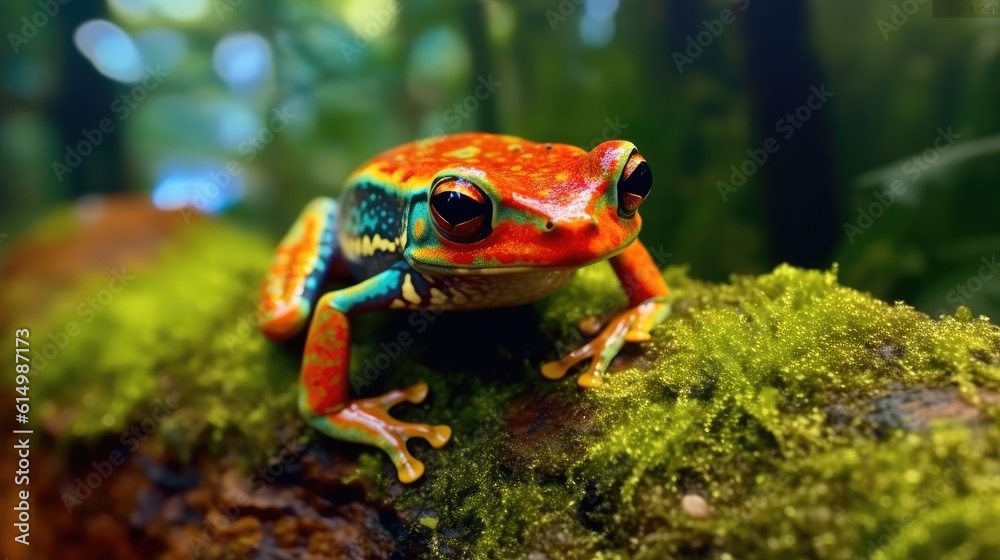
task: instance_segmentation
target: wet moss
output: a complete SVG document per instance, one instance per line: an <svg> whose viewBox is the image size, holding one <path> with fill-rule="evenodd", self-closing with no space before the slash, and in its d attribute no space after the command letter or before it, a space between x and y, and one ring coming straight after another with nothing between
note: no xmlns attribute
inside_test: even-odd
<svg viewBox="0 0 1000 560"><path fill-rule="evenodd" d="M422 379L431 385L431 398L421 406L403 405L393 412L403 419L451 424L455 439L440 451L416 441L410 447L429 467L423 481L401 487L384 455L363 448L358 475L375 483L373 496L391 503L406 521L405 550L430 558L567 558L758 557L885 558L992 557L998 549L1000 457L1000 328L966 312L934 320L903 304L889 304L837 284L836 271L806 271L784 266L759 277L737 276L720 286L694 281L679 267L664 272L675 293L674 314L642 348L628 348L602 389L582 392L571 379L553 383L540 378L539 363L580 342L576 321L609 312L624 302L609 266L603 263L581 271L568 288L532 309L448 319L366 318L355 328L354 378L399 332L411 333L414 341L383 375L356 386L366 396ZM279 432L301 433L331 446L343 446L304 431L295 410L299 342L276 346L254 330L257 284L270 258L271 242L223 224L199 223L184 228L97 314L81 315L78 305L108 285L106 268L77 279L72 290L54 299L50 319L32 326L39 341L75 320L81 329L32 380L43 424L66 439L122 433L151 416L164 398L180 405L156 425L154 437L183 455L207 441L213 450L241 449L250 464L276 445ZM708 503L708 518L685 507L683 498L695 494ZM925 394L937 399L928 413Z"/></svg>
<svg viewBox="0 0 1000 560"><path fill-rule="evenodd" d="M471 557L610 558L719 555L848 558L867 555L867 539L881 539L879 526L900 522L909 511L914 519L881 555L935 559L961 536L966 551L996 550L988 528L1000 510L1000 494L990 478L998 473L996 406L983 403L982 394L1000 386L1000 330L985 319L930 318L903 304L888 304L837 284L835 271L805 271L783 266L761 277L734 277L728 285L714 286L688 280L680 269L666 272L675 289L677 312L631 362L623 361L602 390L580 392L568 381L553 390L530 378L519 391L553 391L558 400L586 411L588 430L576 430L581 415L572 414L555 429L511 435L517 414L494 430L456 424L456 444L431 456L427 483L395 492L398 508L433 512L438 528L417 527L427 538L429 556L444 557L456 549ZM938 422L920 434L894 430L878 435L867 416L876 398L908 387L949 387L987 420L982 428ZM543 305L543 326L558 338L573 340L572 322L621 302L608 266L600 265L581 272L572 285ZM920 506L921 480L934 480L953 462L966 473L925 515ZM540 444L537 461L526 460L517 453L534 434L547 438L548 447L576 451L572 457L563 457L555 473ZM710 519L695 519L683 511L680 500L689 493L704 496L712 510ZM937 553L924 553L920 539L935 539ZM536 407L551 408L553 399L536 399ZM483 402L476 406L495 410L499 402ZM972 499L978 504L974 510L961 506Z"/></svg>
<svg viewBox="0 0 1000 560"><path fill-rule="evenodd" d="M200 221L181 228L173 238L162 245L149 263L119 267L96 267L77 279L73 288L53 295L46 321L31 325L36 344L32 385L40 404L39 418L52 432L83 439L138 430L127 442L154 436L180 455L188 455L194 445L208 444L220 450L224 442L257 459L276 445L279 426L295 423L296 356L265 340L254 327L259 320L255 298L260 275L269 262L270 242L226 225Z"/></svg>

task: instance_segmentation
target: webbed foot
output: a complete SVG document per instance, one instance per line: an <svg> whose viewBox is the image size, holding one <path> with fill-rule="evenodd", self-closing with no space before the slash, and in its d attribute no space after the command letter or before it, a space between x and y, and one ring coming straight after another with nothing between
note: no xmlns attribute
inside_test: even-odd
<svg viewBox="0 0 1000 560"><path fill-rule="evenodd" d="M448 442L452 432L449 426L442 425L432 426L427 424L403 422L390 416L388 411L391 407L404 401L420 404L426 397L429 389L425 383L419 383L410 387L392 391L378 397L350 400L346 406L332 413L317 415L306 421L314 428L337 439L376 446L386 452L396 467L401 482L410 483L420 478L424 472L424 464L411 455L406 446L406 441L415 437L425 439L433 448L440 448Z"/></svg>
<svg viewBox="0 0 1000 560"><path fill-rule="evenodd" d="M555 380L563 378L572 367L587 358L591 358L590 367L577 379L580 387L593 388L601 385L608 366L626 342L640 343L650 340L650 330L661 322L670 314L670 304L666 298L652 298L634 307L619 312L603 325L595 319L588 319L581 322L579 329L588 335L597 335L594 339L574 350L559 360L547 363L542 366L541 371L544 377Z"/></svg>

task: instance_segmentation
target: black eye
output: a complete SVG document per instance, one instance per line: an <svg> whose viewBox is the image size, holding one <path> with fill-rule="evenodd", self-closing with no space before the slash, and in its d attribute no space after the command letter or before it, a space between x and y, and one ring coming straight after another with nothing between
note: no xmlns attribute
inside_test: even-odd
<svg viewBox="0 0 1000 560"><path fill-rule="evenodd" d="M491 226L492 204L489 198L479 187L463 179L455 178L446 178L439 181L432 190L430 200L430 207L436 228L448 239L459 242L470 242L479 240L488 235Z"/></svg>
<svg viewBox="0 0 1000 560"><path fill-rule="evenodd" d="M625 218L630 218L634 216L639 206L649 194L652 184L652 177L650 167L643 157L636 153L633 153L626 165L617 186L619 207L619 215Z"/></svg>

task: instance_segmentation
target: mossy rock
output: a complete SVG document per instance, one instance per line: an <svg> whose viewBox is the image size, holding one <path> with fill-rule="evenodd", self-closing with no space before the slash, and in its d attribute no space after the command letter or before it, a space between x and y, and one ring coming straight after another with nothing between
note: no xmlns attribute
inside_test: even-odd
<svg viewBox="0 0 1000 560"><path fill-rule="evenodd" d="M964 308L935 320L902 303L889 304L838 284L835 270L811 271L782 266L760 277L734 276L729 283L714 285L691 280L680 267L664 271L674 291L674 313L642 347L631 347L612 364L612 373L600 390L580 390L571 379L554 383L540 378L538 365L581 340L573 325L623 303L610 267L604 263L582 270L565 290L533 307L479 313L378 315L364 318L356 329L353 371L378 374L355 376L355 388L366 396L422 379L431 385L431 398L420 406L402 405L394 412L403 419L451 424L456 436L440 451L416 441L410 447L427 464L427 475L415 485L399 485L386 457L365 447L346 446L306 431L294 410L300 340L276 346L255 331L257 285L269 260L272 242L224 223L200 221L173 229L151 257L131 271L136 276L32 380L43 426L60 441L73 442L118 434L169 397L180 405L152 435L168 452L184 461L235 453L249 469L290 434L311 442L311 450L347 449L362 465L345 479L365 482L369 498L394 509L403 521L394 545L398 557L575 559L580 558L996 558L1000 550L1000 328ZM110 281L106 268L76 278L32 327L39 341L82 317L76 307ZM413 344L393 347L402 332L410 333Z"/></svg>

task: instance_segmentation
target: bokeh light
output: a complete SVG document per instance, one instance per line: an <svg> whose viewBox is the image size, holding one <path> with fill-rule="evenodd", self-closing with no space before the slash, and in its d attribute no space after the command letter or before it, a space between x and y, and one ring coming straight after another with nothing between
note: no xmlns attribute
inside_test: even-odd
<svg viewBox="0 0 1000 560"><path fill-rule="evenodd" d="M404 5L399 2L374 3L369 0L347 0L342 6L340 12L344 22L352 28L354 32L365 40L371 40L383 35L393 28L398 14L402 10Z"/></svg>
<svg viewBox="0 0 1000 560"><path fill-rule="evenodd" d="M208 13L210 5L209 0L151 0L155 7L168 18L177 21L192 21L200 19Z"/></svg>
<svg viewBox="0 0 1000 560"><path fill-rule="evenodd" d="M410 52L409 81L412 95L431 105L442 90L447 90L463 82L471 70L471 55L465 40L450 27L438 26L424 33L415 42Z"/></svg>
<svg viewBox="0 0 1000 560"><path fill-rule="evenodd" d="M211 214L219 213L237 203L244 195L244 183L240 174L231 174L226 168L226 163L220 161L209 164L197 165L188 165L173 163L165 165L160 173L152 194L153 204L158 208L166 210L193 207L204 213Z"/></svg>
<svg viewBox="0 0 1000 560"><path fill-rule="evenodd" d="M168 28L154 28L137 33L134 39L137 47L145 63L151 65L158 66L167 71L172 71L181 61L187 53L188 49L187 40L184 34L176 30Z"/></svg>
<svg viewBox="0 0 1000 560"><path fill-rule="evenodd" d="M244 92L258 88L267 82L272 75L273 63L272 51L269 42L259 34L253 33L235 33L227 36L220 40L213 53L213 65L217 74L233 91Z"/></svg>
<svg viewBox="0 0 1000 560"><path fill-rule="evenodd" d="M122 28L106 20L91 20L81 25L74 34L74 43L79 50L94 66L102 74L112 79L123 82L136 82L143 76L143 61L135 42Z"/></svg>
<svg viewBox="0 0 1000 560"><path fill-rule="evenodd" d="M255 135L260 131L263 125L263 121L259 113L255 108L243 103L226 99L220 99L209 104L206 113L211 120L215 138L220 145L230 150L237 150L250 136Z"/></svg>
<svg viewBox="0 0 1000 560"><path fill-rule="evenodd" d="M614 17L619 7L619 0L584 0L584 14L579 23L579 31L581 39L584 43L592 47L601 47L609 44L614 37L615 29Z"/></svg>
<svg viewBox="0 0 1000 560"><path fill-rule="evenodd" d="M133 20L141 20L149 17L152 11L152 0L108 0L108 5L114 14Z"/></svg>

